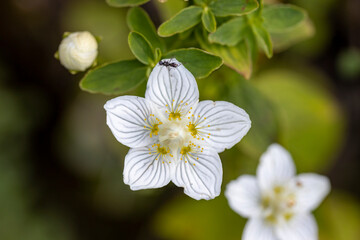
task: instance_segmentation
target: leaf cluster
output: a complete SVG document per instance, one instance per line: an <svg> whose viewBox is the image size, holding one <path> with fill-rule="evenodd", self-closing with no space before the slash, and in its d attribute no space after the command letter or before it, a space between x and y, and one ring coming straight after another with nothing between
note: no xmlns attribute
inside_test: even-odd
<svg viewBox="0 0 360 240"><path fill-rule="evenodd" d="M103 65L90 71L85 75L80 84L82 89L90 92L119 95L136 87L148 77L153 67L163 58L176 58L197 78L207 77L211 72L219 68L223 63L235 70L247 79L251 77L253 66L261 50L268 58L272 57L274 48L283 48L309 35L309 26L310 22L305 11L298 7L286 4L263 5L262 0L195 0L188 6L163 23L156 29L148 14L141 7L134 7L148 2L148 0L107 0L108 4L115 7L130 7L127 17L127 23L130 30L128 41L129 46L136 60L120 61ZM189 47L187 43L194 43Z"/></svg>

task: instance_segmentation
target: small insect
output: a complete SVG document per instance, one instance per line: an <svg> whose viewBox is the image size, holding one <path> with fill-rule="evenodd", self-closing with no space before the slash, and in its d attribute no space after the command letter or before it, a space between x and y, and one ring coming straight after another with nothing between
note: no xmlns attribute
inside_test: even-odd
<svg viewBox="0 0 360 240"><path fill-rule="evenodd" d="M179 66L179 64L172 62L167 61L165 60L161 60L159 63L159 65L168 67L171 66L169 67L173 67L175 68Z"/></svg>

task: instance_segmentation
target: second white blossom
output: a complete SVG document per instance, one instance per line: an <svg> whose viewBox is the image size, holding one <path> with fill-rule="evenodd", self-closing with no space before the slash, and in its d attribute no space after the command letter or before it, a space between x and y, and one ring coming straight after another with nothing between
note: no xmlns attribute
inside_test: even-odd
<svg viewBox="0 0 360 240"><path fill-rule="evenodd" d="M324 176L310 173L295 175L295 167L292 159L290 155L284 148L277 144L272 144L262 156L257 171L257 176L244 175L233 181L228 184L225 194L229 202L231 208L242 216L250 219L247 223L244 230L242 240L315 240L318 238L316 221L311 213L321 202L330 190L330 184L328 179Z"/></svg>

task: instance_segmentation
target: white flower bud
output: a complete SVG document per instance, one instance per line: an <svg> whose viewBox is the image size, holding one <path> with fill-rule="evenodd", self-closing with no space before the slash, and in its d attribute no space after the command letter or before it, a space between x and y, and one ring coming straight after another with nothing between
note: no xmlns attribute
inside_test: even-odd
<svg viewBox="0 0 360 240"><path fill-rule="evenodd" d="M70 34L61 41L58 52L59 59L62 65L71 71L83 71L92 65L97 56L98 50L97 52L98 45L96 40L94 36L90 33L86 31L81 32L75 32Z"/></svg>

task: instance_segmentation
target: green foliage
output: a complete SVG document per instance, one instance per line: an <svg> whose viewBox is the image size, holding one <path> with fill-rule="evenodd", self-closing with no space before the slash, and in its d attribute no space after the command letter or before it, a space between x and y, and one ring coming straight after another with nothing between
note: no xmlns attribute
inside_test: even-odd
<svg viewBox="0 0 360 240"><path fill-rule="evenodd" d="M165 52L166 48L166 47L162 39L158 36L154 25L147 13L142 9L138 7L134 7L136 8L132 8L128 11L127 18L127 24L131 31L134 31L140 33L149 41L151 45L154 49L158 48L163 52Z"/></svg>
<svg viewBox="0 0 360 240"><path fill-rule="evenodd" d="M263 25L266 30L270 33L274 49L282 50L287 48L312 36L314 32L313 24L307 16L306 11L298 7L288 4L277 4L275 5L266 6L263 10L263 14L262 15L264 20Z"/></svg>
<svg viewBox="0 0 360 240"><path fill-rule="evenodd" d="M281 51L309 38L313 36L315 32L315 30L312 22L308 19L306 19L306 20L300 23L300 24L288 31L282 32L272 33L270 32L271 37L273 44L275 50Z"/></svg>
<svg viewBox="0 0 360 240"><path fill-rule="evenodd" d="M132 52L138 60L144 64L149 65L155 66L155 56L152 48L150 44L144 37L144 36L136 32L132 32L129 34L128 41L129 45Z"/></svg>
<svg viewBox="0 0 360 240"><path fill-rule="evenodd" d="M192 6L184 9L178 13L173 17L167 21L165 22L159 27L158 32L159 35L165 37L171 36L177 33L183 32L193 27L198 24L201 20L202 10L202 8L196 6Z"/></svg>
<svg viewBox="0 0 360 240"><path fill-rule="evenodd" d="M197 38L199 43L202 48L219 56L223 59L224 63L235 70L242 75L247 79L249 79L251 75L252 69L252 63L251 50L250 46L246 40L241 41L235 46L231 47L218 44L212 44L208 41L206 36L204 34L197 32ZM251 34L249 31L247 34Z"/></svg>
<svg viewBox="0 0 360 240"><path fill-rule="evenodd" d="M161 58L163 55L167 58L175 58L184 64L193 74L197 78L204 78L217 69L222 65L222 59L219 57L206 52L202 50L193 48L187 49L179 49L166 53L166 47L162 39L157 36L154 25L145 11L137 7L129 10L127 17L129 28L133 31L129 33L128 43L133 54L140 62L133 60L121 61L109 64L106 64L88 72L81 81L80 85L83 90L93 93L114 94L122 94L136 87L148 77L151 70Z"/></svg>
<svg viewBox="0 0 360 240"><path fill-rule="evenodd" d="M203 6L203 7L208 5L209 2L211 2L211 0L194 0L194 2L196 5Z"/></svg>
<svg viewBox="0 0 360 240"><path fill-rule="evenodd" d="M131 7L143 4L149 1L150 0L106 0L106 1L110 6L115 7Z"/></svg>
<svg viewBox="0 0 360 240"><path fill-rule="evenodd" d="M258 2L255 0L216 0L212 2L211 2L209 6L212 10L216 16L222 17L234 15L240 16L241 15L247 14L257 9L259 6Z"/></svg>
<svg viewBox="0 0 360 240"><path fill-rule="evenodd" d="M205 28L208 32L214 32L216 29L216 21L215 17L213 13L209 8L205 8L202 14L202 22Z"/></svg>
<svg viewBox="0 0 360 240"><path fill-rule="evenodd" d="M128 60L107 64L95 69L89 71L80 82L80 87L84 90L94 93L111 94L119 95L128 91L136 87L142 82L146 80L147 75L146 75L148 67L144 65L136 60Z"/></svg>
<svg viewBox="0 0 360 240"><path fill-rule="evenodd" d="M219 68L223 63L221 58L217 56L208 53L204 51L199 49L192 48L190 49L178 49L170 52L165 55L166 58L175 58L179 61L197 78L203 78L208 76L212 72Z"/></svg>
<svg viewBox="0 0 360 240"><path fill-rule="evenodd" d="M195 0L193 4L181 10L164 23L156 30L154 25L147 13L140 7L131 8L127 15L127 23L131 31L128 38L128 43L132 53L144 66L135 61L118 62L119 66L128 65L129 62L137 63L128 70L141 69L137 74L126 74L125 68L120 68L115 77L108 76L103 79L96 79L100 76L103 77L104 72L113 71L111 67L114 63L97 68L85 76L81 84L82 89L92 92L98 92L110 94L117 94L125 92L134 87L143 80L162 57L174 57L181 62L198 78L206 77L224 63L247 79L251 78L253 67L261 49L269 59L273 54L273 46L277 49L285 48L298 41L307 37L311 34L311 25L304 10L295 6L282 4L276 4L264 7L262 1L252 0ZM113 6L134 6L147 2L138 0L109 0ZM199 47L213 54L193 48L185 49L190 46ZM174 36L165 41L159 36L166 37ZM169 53L167 49L173 49ZM221 24L217 28L217 23ZM103 83L107 84L101 87Z"/></svg>
<svg viewBox="0 0 360 240"><path fill-rule="evenodd" d="M215 32L210 34L209 37L209 41L213 43L218 43L224 45L230 46L234 46L244 39L244 34L248 28L248 24L246 19L242 17L236 17L226 22L219 27Z"/></svg>
<svg viewBox="0 0 360 240"><path fill-rule="evenodd" d="M283 32L288 31L295 27L299 24L306 19L306 12L302 9L298 7L292 5L286 4L277 4L275 5L271 5L264 8L262 14L264 21L265 28L270 32Z"/></svg>
<svg viewBox="0 0 360 240"><path fill-rule="evenodd" d="M252 25L252 29L256 38L258 45L265 53L268 58L271 58L273 54L273 51L272 42L270 38L270 35L267 30L263 27L261 23L257 22Z"/></svg>

